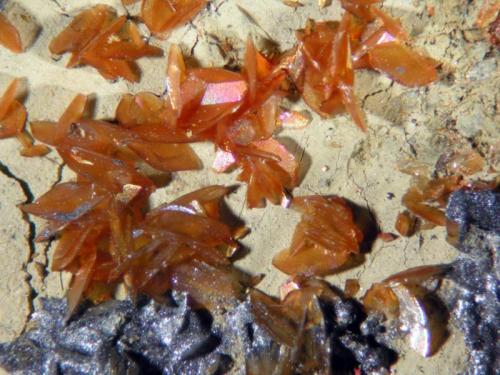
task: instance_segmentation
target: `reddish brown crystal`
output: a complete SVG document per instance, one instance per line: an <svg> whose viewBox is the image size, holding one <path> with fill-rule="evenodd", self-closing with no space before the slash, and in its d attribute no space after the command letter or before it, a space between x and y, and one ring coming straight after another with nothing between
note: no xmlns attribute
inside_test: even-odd
<svg viewBox="0 0 500 375"><path fill-rule="evenodd" d="M0 13L0 45L5 47L11 51L15 53L19 53L23 52L23 48L20 36L18 31L15 27L7 18L4 14Z"/></svg>
<svg viewBox="0 0 500 375"><path fill-rule="evenodd" d="M77 15L67 27L51 41L49 48L52 53L59 55L69 52L72 54L67 66L72 67L80 65L90 65L95 67L105 79L116 79L121 77L134 82L139 80L140 74L134 61L144 56L161 56L164 52L159 48L148 45L143 39L136 25L131 21L127 20L125 16L118 17L114 9L105 5L98 5L90 9L84 11Z"/></svg>
<svg viewBox="0 0 500 375"><path fill-rule="evenodd" d="M128 130L124 126L84 118L88 98L79 94L73 101L57 123L53 122L32 122L31 127L34 137L45 143L55 146L65 161L78 173L94 181L99 181L112 190L121 190L120 186L126 183L138 183L142 186L150 184L133 170L133 161L143 161L158 170L165 172L196 169L201 167L200 161L188 145L171 143L166 140L159 142L145 140L133 129ZM113 188L113 180L121 179L119 183ZM88 162L93 163L91 168L86 167Z"/></svg>
<svg viewBox="0 0 500 375"><path fill-rule="evenodd" d="M287 274L324 275L333 273L342 267L353 255L359 253L359 245L364 236L353 220L352 211L344 200L338 197L307 196L293 199L292 207L303 215L295 230L292 242L289 248L278 253L273 260L273 265Z"/></svg>
<svg viewBox="0 0 500 375"><path fill-rule="evenodd" d="M380 71L386 74L392 79L406 86L412 87L417 86L423 86L431 83L437 80L437 73L435 67L437 64L434 60L417 54L400 42L395 41L378 45L372 48L369 52L369 63L372 68Z"/></svg>
<svg viewBox="0 0 500 375"><path fill-rule="evenodd" d="M306 103L323 116L329 116L347 110L355 122L363 131L367 130L364 118L353 92L354 76L352 66L350 49L349 28L351 21L350 15L346 13L340 24L323 22L319 23L310 22L304 31L298 34L299 48L297 58L304 61L302 70L296 82L298 87L301 92Z"/></svg>
<svg viewBox="0 0 500 375"><path fill-rule="evenodd" d="M170 288L188 292L197 303L212 309L229 305L242 298L245 287L254 283L250 277L232 266L225 254L234 252L223 250L238 247L233 235L233 229L220 221L219 204L229 190L221 186L208 187L179 198L171 203L160 206L145 215L143 211L148 198L148 190L138 185L128 184L123 186L120 193L108 191L109 186L81 181L59 184L32 204L22 206L24 211L48 220L48 226L41 239L49 238L60 233L60 239L52 261L52 269L59 271L65 270L73 273L74 277L68 295L71 312L85 292L97 299L104 298L110 290L101 283L111 286L123 279L132 293L145 293L158 297ZM83 180L95 180L94 175Z"/></svg>
<svg viewBox="0 0 500 375"><path fill-rule="evenodd" d="M162 38L167 37L170 32L176 27L185 24L205 7L208 1L206 0L143 0L142 5L141 16L144 22L155 36Z"/></svg>

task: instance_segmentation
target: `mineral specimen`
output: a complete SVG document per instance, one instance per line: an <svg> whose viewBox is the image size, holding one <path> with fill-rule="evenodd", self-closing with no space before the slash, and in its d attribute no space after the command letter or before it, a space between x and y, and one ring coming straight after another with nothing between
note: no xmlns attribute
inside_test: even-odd
<svg viewBox="0 0 500 375"><path fill-rule="evenodd" d="M24 127L26 121L27 113L24 107L16 98L19 94L19 89L21 84L20 80L13 80L0 99L0 138L6 138L15 136L21 133Z"/></svg>
<svg viewBox="0 0 500 375"><path fill-rule="evenodd" d="M415 224L416 218L411 214L407 211L406 211L399 213L396 220L395 227L399 234L406 237L409 237L413 235L415 231Z"/></svg>

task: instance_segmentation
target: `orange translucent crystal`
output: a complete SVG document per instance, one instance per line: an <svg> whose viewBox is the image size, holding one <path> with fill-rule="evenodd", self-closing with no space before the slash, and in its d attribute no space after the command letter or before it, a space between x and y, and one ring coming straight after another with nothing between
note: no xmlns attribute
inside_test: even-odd
<svg viewBox="0 0 500 375"><path fill-rule="evenodd" d="M166 38L173 29L186 23L190 20L206 6L209 0L142 0L141 18L155 36L162 38Z"/></svg>
<svg viewBox="0 0 500 375"><path fill-rule="evenodd" d="M16 98L18 96L21 83L20 80L15 79L10 84L3 95L0 99L0 138L6 138L15 136L21 133L24 127L27 116L25 108Z"/></svg>
<svg viewBox="0 0 500 375"><path fill-rule="evenodd" d="M394 292L393 288L398 285L414 286L421 285L427 281L441 277L451 268L447 265L431 265L427 266L421 266L408 269L390 276L379 283L375 283L368 289L363 298L363 304L368 311L376 311L382 313L389 318L395 318L400 314L399 305L400 301Z"/></svg>
<svg viewBox="0 0 500 375"><path fill-rule="evenodd" d="M122 186L127 183L138 184L142 186L151 185L146 178L135 171L134 163L143 162L160 171L169 172L198 169L201 167L201 163L190 147L185 144L171 143L166 140L162 142L154 142L144 139L132 129L128 129L121 125L85 118L85 110L88 99L83 95L77 95L58 122L32 122L31 127L34 137L43 142L54 146L68 165L83 177L100 183L108 189L114 191L120 191Z"/></svg>
<svg viewBox="0 0 500 375"><path fill-rule="evenodd" d="M284 369L300 369L300 373L309 374L326 374L331 373L329 346L324 344L323 332L327 329L327 317L324 308L339 299L340 295L325 282L314 278L296 277L289 281L296 286L284 296L280 301L255 290L250 291L251 312L256 323L270 334L275 341L282 345L279 355L271 355L269 351L261 351L248 356L246 362L246 369L248 374L294 373Z"/></svg>
<svg viewBox="0 0 500 375"><path fill-rule="evenodd" d="M67 66L72 67L80 65L90 65L97 69L104 78L112 80L122 77L129 81L136 82L140 79L140 73L134 60L147 56L161 56L164 52L159 48L149 45L144 40L135 24L124 16L118 17L114 9L105 5L98 5L90 9L84 11L77 15L69 25L51 41L49 48L53 54L60 55L70 52L71 56Z"/></svg>
<svg viewBox="0 0 500 375"><path fill-rule="evenodd" d="M306 196L293 199L292 207L302 214L301 220L295 230L290 247L277 254L273 260L273 265L286 274L326 275L336 272L350 260L352 256L359 253L359 246L363 238L363 234L354 221L351 209L343 199L338 197Z"/></svg>
<svg viewBox="0 0 500 375"><path fill-rule="evenodd" d="M288 192L298 184L298 164L293 155L273 136L277 129L289 118L298 118L291 112L283 111L280 106L282 94L280 88L285 83L286 73L280 66L269 61L255 49L253 43L249 38L245 58L245 65L240 73L218 68L187 68L180 48L174 44L170 49L167 69L166 94L164 98L159 98L149 93L140 93L134 96L128 95L123 97L117 108L116 116L119 122L144 139L151 141L168 140L178 142L188 142L209 141L214 143L219 150L213 168L219 172L238 167L243 170L237 179L248 183L247 200L248 207L264 207L266 200L278 205L288 197Z"/></svg>
<svg viewBox="0 0 500 375"><path fill-rule="evenodd" d="M150 190L139 185L125 184L120 193L112 192L98 183L78 181L59 184L32 204L22 206L23 211L48 220L47 228L39 235L39 240L45 240L59 234L60 238L52 260L52 269L58 271L68 271L74 274L68 295L69 311L73 311L84 294L98 300L110 294L116 283L123 280L132 294L145 293L158 298L171 288L188 292L195 302L205 307L213 309L233 304L242 297L246 287L254 282L248 275L234 268L227 257L238 245L234 238L235 230L221 221L219 210L220 202L230 190L221 186L211 186L186 195L170 203L158 207L144 214Z"/></svg>
<svg viewBox="0 0 500 375"><path fill-rule="evenodd" d="M416 218L411 214L407 211L399 213L396 220L395 227L399 234L405 237L409 237L413 235L415 231L416 222Z"/></svg>
<svg viewBox="0 0 500 375"><path fill-rule="evenodd" d="M409 87L425 85L437 80L436 61L415 52L407 46L408 36L399 21L394 19L375 6L380 1L366 1L342 0L342 5L346 12L340 22L317 22L309 21L305 28L297 33L298 46L292 54L292 62L287 67L306 103L324 118L346 111L349 113L355 123L361 130L366 131L367 128L363 113L354 93L354 70L365 68L375 69L387 75L394 80Z"/></svg>
<svg viewBox="0 0 500 375"><path fill-rule="evenodd" d="M25 129L25 124L27 117L27 113L25 107L17 99L20 93L21 81L18 79L14 79L6 90L2 97L0 97L0 139L13 137L17 137L22 146L22 148L20 152L22 156L30 157L35 156L42 156L48 153L49 149L43 145L34 145L31 137Z"/></svg>
<svg viewBox="0 0 500 375"><path fill-rule="evenodd" d="M18 31L12 23L8 19L4 14L0 13L0 44L11 51L15 53L19 53L23 52L23 48L20 36Z"/></svg>

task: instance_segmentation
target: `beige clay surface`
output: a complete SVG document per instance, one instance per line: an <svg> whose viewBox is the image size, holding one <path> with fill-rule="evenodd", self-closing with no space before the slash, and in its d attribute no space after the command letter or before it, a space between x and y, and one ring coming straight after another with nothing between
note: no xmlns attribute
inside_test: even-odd
<svg viewBox="0 0 500 375"><path fill-rule="evenodd" d="M369 131L363 135L346 115L323 121L314 114L312 123L306 129L288 130L279 134L301 162L304 180L293 194L335 194L345 197L371 214L382 231L393 232L396 215L402 208L400 199L410 184L410 177L399 172L396 165L403 159L414 158L428 164L431 172L441 153L454 149L474 147L487 159L490 166L498 170L500 140L497 108L500 89L498 54L473 24L483 0L393 0L384 2L384 9L402 20L416 47L442 62L441 81L428 87L417 89L406 88L375 72L356 71L356 92L367 116ZM43 158L26 159L19 156L17 140L0 141L0 342L10 340L23 331L39 296L63 296L69 280L67 276L49 272L53 245L34 243L33 236L42 223L35 218L24 217L15 206L39 196L61 180L71 179L72 175L54 152ZM0 93L14 77L25 77L28 96L25 101L31 120L56 120L76 93L96 94L96 118L111 118L120 95L127 92L150 91L162 93L166 58L141 60L143 75L141 83L107 82L92 68L65 69L66 56L56 62L46 48L50 41L80 9L98 3L107 3L124 12L119 0L11 0L30 14L42 28L33 46L25 54L15 55L0 47ZM294 31L304 25L307 18L339 20L341 11L338 1L334 0L331 6L320 10L315 0L303 0L304 7L292 9L275 0L213 0L211 6L188 25L175 31L168 40L151 42L167 50L171 43L179 43L185 53L202 66L234 65L241 57L246 37L250 34L261 49L287 49L294 44ZM294 212L278 206L249 210L245 207L245 187L243 186L227 200L233 209L253 231L242 241L251 251L238 264L245 269L266 275L259 287L274 295L286 277L271 265L272 256L288 244L299 216ZM387 244L377 239L361 265L329 278L337 287L342 287L346 278L359 278L362 288L358 297L374 282L409 267L453 261L456 252L445 240L445 229L436 227L408 239L401 238ZM440 352L431 358L423 359L405 347L392 372L396 374L458 374L467 359L461 335L452 329L452 334ZM209 169L214 156L213 146L198 143L195 147L204 163L204 171L176 173L170 185L153 194L153 206L208 184L235 184L236 173L220 176ZM230 42L235 51L223 57L216 44ZM293 108L306 109L301 101ZM428 7L434 7L434 16L428 14Z"/></svg>

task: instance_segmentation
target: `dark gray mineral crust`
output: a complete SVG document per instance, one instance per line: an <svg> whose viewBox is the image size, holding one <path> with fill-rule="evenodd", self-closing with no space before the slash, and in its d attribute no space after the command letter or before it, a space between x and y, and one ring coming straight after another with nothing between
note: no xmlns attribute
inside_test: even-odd
<svg viewBox="0 0 500 375"><path fill-rule="evenodd" d="M83 306L81 312L72 318L70 322L65 322L66 304L64 300L56 299L43 300L42 308L34 314L30 330L13 342L0 345L0 366L14 374L156 374L175 375L180 374L199 375L232 373L245 375L248 364L263 358L278 362L282 348L264 329L256 324L251 312L250 304L247 300L226 313L215 323L208 312L190 309L186 295L176 294L173 305L162 304L146 299L136 305L129 301L111 301L95 307ZM395 359L395 353L376 342L372 337L360 334L359 325L365 317L360 306L355 301L339 299L334 305L324 306L326 324L316 328L314 333L316 341L328 356L334 374L352 374L354 368L361 367L368 373L375 371L385 371Z"/></svg>
<svg viewBox="0 0 500 375"><path fill-rule="evenodd" d="M211 333L211 323L200 313L188 308L186 295L178 295L174 306L156 303L150 299L134 305L129 301L111 301L95 307L84 307L82 312L69 322L65 322L66 302L61 299L51 299L43 300L41 309L34 314L30 330L13 342L0 345L0 365L13 374L101 374L215 374L225 372L230 364L227 357L213 349L219 339Z"/></svg>
<svg viewBox="0 0 500 375"><path fill-rule="evenodd" d="M499 280L500 266L498 251L500 246L500 193L493 191L472 191L462 190L452 194L449 201L447 211L447 217L459 225L459 235L460 241L458 248L460 254L455 263L450 277L457 283L450 298L451 309L456 323L464 333L465 341L470 353L469 365L466 371L466 375L479 375L498 374L500 370L500 343L498 339L498 329L500 325L500 304L499 300L500 284Z"/></svg>

